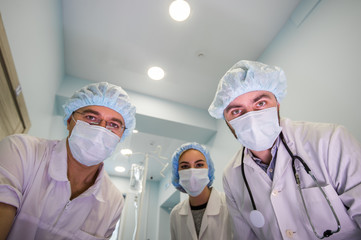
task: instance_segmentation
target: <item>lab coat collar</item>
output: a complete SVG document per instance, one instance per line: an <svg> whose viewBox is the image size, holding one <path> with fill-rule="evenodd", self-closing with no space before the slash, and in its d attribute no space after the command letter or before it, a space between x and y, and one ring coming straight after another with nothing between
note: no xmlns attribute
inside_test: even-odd
<svg viewBox="0 0 361 240"><path fill-rule="evenodd" d="M51 155L51 158L49 164L49 173L50 177L57 181L68 181L67 174L67 157L66 142L66 138L57 143L55 146Z"/></svg>
<svg viewBox="0 0 361 240"><path fill-rule="evenodd" d="M66 138L57 143L54 148L51 157L49 164L49 173L50 177L57 181L65 182L69 181L67 175L67 157L66 142ZM99 172L94 184L81 195L83 197L89 196L91 193L99 202L105 202L103 194L101 190L101 186L103 182L104 175L104 171L103 162L99 167Z"/></svg>
<svg viewBox="0 0 361 240"><path fill-rule="evenodd" d="M217 215L220 213L221 201L220 193L214 188L212 186L210 197L208 201L207 206L205 213L205 214L210 215ZM187 200L183 202L182 206L179 212L180 215L186 215L190 214L191 216L191 209L189 201L189 197Z"/></svg>
<svg viewBox="0 0 361 240"><path fill-rule="evenodd" d="M275 171L273 179L273 185L276 185L279 179L282 179L282 175L285 173L286 169L291 168L292 166L292 159L288 152L287 151L282 141L281 140L278 149L276 164ZM282 132L286 143L292 152L296 152L295 147L294 140L293 142L290 138L291 134L288 131L287 124L287 120L282 119L281 122Z"/></svg>
<svg viewBox="0 0 361 240"><path fill-rule="evenodd" d="M206 210L204 213L202 220L201 228L199 234L199 238L200 240L203 233L204 233L207 228L208 224L208 216L211 215L217 215L220 213L221 203L221 197L219 192L214 188L212 188L211 191L210 197L207 204ZM191 211L189 200L185 200L187 201L184 201L181 208L179 212L180 215L187 215L187 226L189 230L191 233L195 233L195 229L193 217ZM193 236L194 239L197 239L197 236Z"/></svg>

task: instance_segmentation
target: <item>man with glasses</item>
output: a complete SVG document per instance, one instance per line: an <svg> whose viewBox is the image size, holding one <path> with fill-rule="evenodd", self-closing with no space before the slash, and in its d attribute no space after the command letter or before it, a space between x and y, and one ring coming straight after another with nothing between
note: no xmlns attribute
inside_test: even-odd
<svg viewBox="0 0 361 240"><path fill-rule="evenodd" d="M334 124L324 123L296 122L279 116L280 102L286 94L286 76L281 68L257 62L241 60L229 69L221 79L214 99L209 108L210 115L218 119L224 119L233 134L243 146L225 168L223 176L223 184L229 211L234 224L235 239L324 239L361 239L361 145L344 127Z"/></svg>
<svg viewBox="0 0 361 240"><path fill-rule="evenodd" d="M110 237L121 214L124 203L123 195L111 182L103 166L103 161L111 155L119 142L132 133L135 126L135 108L130 101L128 95L121 87L104 82L87 85L76 92L63 106L65 112L64 121L69 132L69 136L61 141L55 140L47 140L19 134L10 136L0 142L0 239L105 239Z"/></svg>

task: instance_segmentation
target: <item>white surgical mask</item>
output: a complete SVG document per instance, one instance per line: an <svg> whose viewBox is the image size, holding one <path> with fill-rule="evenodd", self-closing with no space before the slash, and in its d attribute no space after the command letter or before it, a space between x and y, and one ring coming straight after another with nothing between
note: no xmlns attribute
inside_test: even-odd
<svg viewBox="0 0 361 240"><path fill-rule="evenodd" d="M282 129L279 125L278 118L277 109L278 108L274 107L269 108L257 111L252 111L238 117L228 122L230 123L236 134L238 141L244 146L252 150L257 151L262 151L271 148L276 139L280 133Z"/></svg>
<svg viewBox="0 0 361 240"><path fill-rule="evenodd" d="M189 168L191 169L181 170L179 172L179 178L180 176L179 182L180 184L189 195L195 197L199 195L207 185L209 183L208 170L207 168Z"/></svg>
<svg viewBox="0 0 361 240"><path fill-rule="evenodd" d="M73 156L78 162L87 166L91 166L96 165L100 163L110 156L120 141L120 137L103 127L99 126L91 125L78 119L68 140L70 149Z"/></svg>

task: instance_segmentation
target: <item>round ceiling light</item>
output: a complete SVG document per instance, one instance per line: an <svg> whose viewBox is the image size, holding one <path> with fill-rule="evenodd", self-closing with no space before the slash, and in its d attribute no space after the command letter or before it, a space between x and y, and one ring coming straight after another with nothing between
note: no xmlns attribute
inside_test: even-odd
<svg viewBox="0 0 361 240"><path fill-rule="evenodd" d="M121 166L117 166L113 169L115 169L115 171L120 172L120 173L125 171L125 168Z"/></svg>
<svg viewBox="0 0 361 240"><path fill-rule="evenodd" d="M190 7L188 3L186 1L182 0L176 0L172 2L169 7L169 13L172 18L177 21L183 21L187 19L189 17L190 13Z"/></svg>
<svg viewBox="0 0 361 240"><path fill-rule="evenodd" d="M121 149L121 154L127 156L131 156L132 154L132 150L130 149Z"/></svg>
<svg viewBox="0 0 361 240"><path fill-rule="evenodd" d="M163 69L159 67L152 67L148 69L148 75L151 79L155 80L159 80L163 79L165 74Z"/></svg>

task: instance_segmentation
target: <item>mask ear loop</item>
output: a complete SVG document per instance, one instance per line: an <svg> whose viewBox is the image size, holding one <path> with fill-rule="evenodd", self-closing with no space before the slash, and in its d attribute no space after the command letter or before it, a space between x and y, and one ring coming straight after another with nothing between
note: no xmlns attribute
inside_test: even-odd
<svg viewBox="0 0 361 240"><path fill-rule="evenodd" d="M241 166L243 178L244 181L250 197L253 208L253 209L250 213L250 220L254 227L261 228L264 226L265 222L265 220L263 214L259 211L257 210L256 205L247 180L245 175L244 166L243 159L244 161L244 155L245 147L243 147L242 154L242 161Z"/></svg>

